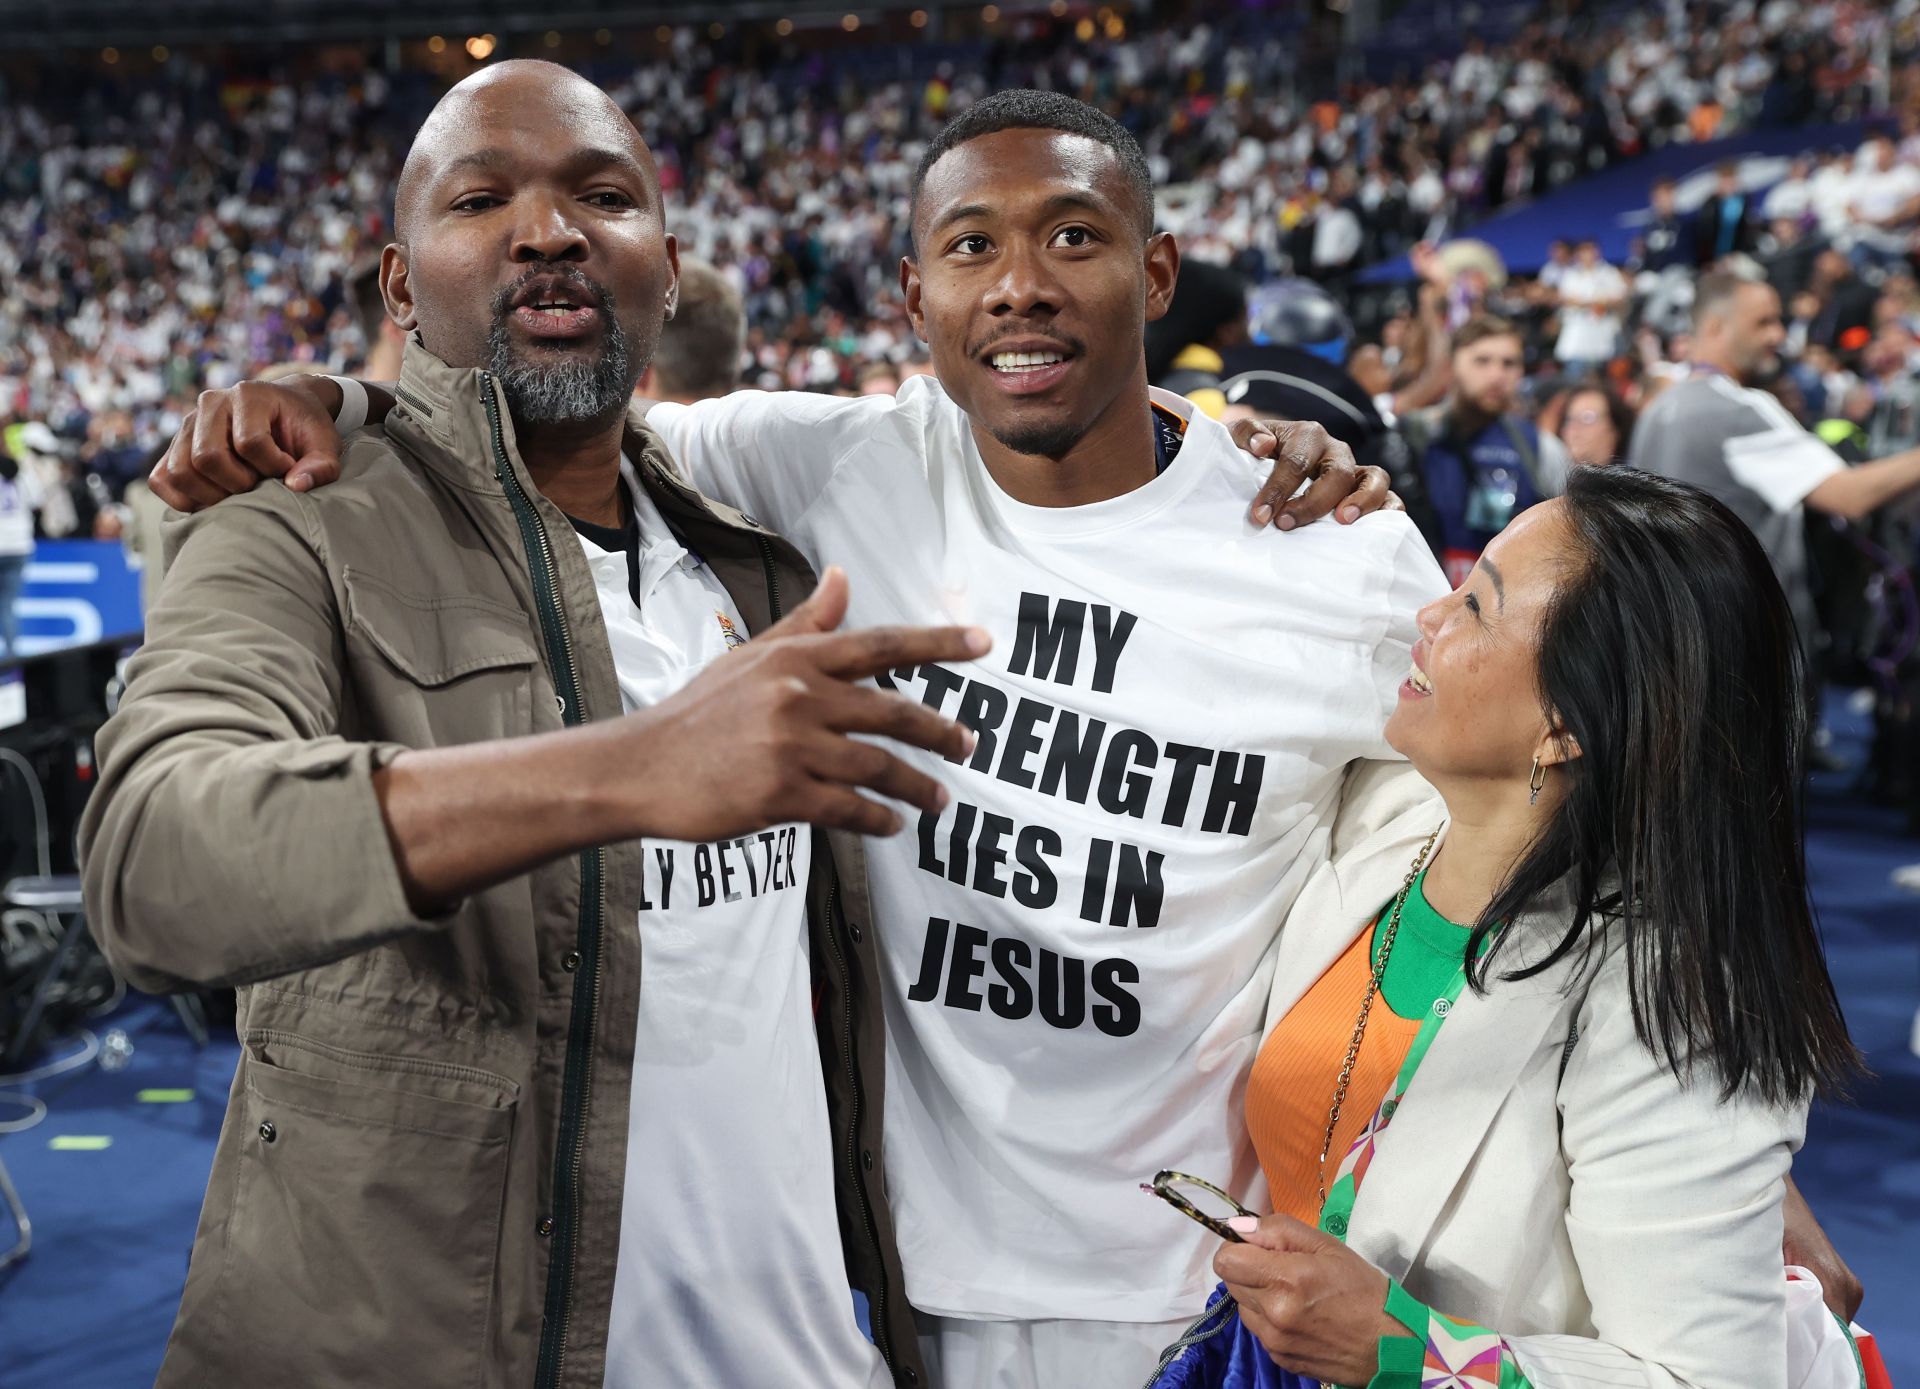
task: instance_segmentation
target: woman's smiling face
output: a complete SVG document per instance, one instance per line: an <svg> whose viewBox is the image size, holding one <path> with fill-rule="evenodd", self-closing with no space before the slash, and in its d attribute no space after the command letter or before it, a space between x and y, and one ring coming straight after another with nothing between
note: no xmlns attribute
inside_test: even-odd
<svg viewBox="0 0 1920 1389"><path fill-rule="evenodd" d="M1412 667L1386 729L1388 742L1443 792L1470 784L1527 783L1535 755L1552 762L1548 717L1539 692L1537 662L1541 627L1575 546L1561 503L1550 501L1526 510L1492 541L1460 588L1421 609Z"/></svg>

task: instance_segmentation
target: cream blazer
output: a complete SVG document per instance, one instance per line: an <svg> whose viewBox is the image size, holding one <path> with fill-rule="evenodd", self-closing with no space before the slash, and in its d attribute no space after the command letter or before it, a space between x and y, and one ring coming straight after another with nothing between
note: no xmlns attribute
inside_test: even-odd
<svg viewBox="0 0 1920 1389"><path fill-rule="evenodd" d="M1784 1389L1788 1377L1786 1291L1782 1259L1784 1180L1804 1135L1807 1105L1777 1108L1743 1100L1722 1104L1711 1082L1683 1085L1637 1040L1623 959L1616 950L1583 972L1563 962L1534 979L1502 984L1497 975L1543 953L1542 938L1557 939L1567 917L1564 909L1517 922L1488 993L1462 992L1376 1150L1351 1218L1347 1243L1436 1311L1501 1332L1535 1389L1667 1389ZM1402 768L1394 817L1347 844L1307 882L1280 935L1267 1027L1272 1028L1398 890L1424 838L1445 818L1443 804Z"/></svg>

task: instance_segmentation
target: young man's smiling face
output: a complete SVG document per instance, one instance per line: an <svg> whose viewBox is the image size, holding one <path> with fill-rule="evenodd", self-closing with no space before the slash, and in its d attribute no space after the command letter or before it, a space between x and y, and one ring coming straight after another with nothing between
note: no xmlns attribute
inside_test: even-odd
<svg viewBox="0 0 1920 1389"><path fill-rule="evenodd" d="M928 170L920 190L914 229L915 256L902 265L902 285L913 327L929 346L935 371L946 393L995 440L1017 453L1058 457L1068 453L1117 403L1145 399L1144 326L1168 309L1179 261L1171 237L1150 234L1149 215L1116 152L1092 138L1051 129L1015 128L977 137L951 148Z"/></svg>

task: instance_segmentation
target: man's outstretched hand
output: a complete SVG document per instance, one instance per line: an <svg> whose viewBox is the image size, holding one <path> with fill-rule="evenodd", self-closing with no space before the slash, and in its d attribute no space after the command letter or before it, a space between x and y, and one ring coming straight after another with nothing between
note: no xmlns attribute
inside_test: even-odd
<svg viewBox="0 0 1920 1389"><path fill-rule="evenodd" d="M435 914L476 891L586 847L645 838L704 842L729 839L795 821L871 835L898 833L905 813L938 811L950 801L943 783L900 754L914 748L957 762L974 749L976 733L915 699L863 683L876 673L901 665L962 664L986 654L991 638L981 629L954 626L843 629L849 587L843 571L829 567L815 592L780 623L713 662L679 692L646 709L548 734L400 753L373 778L404 889L417 912Z"/></svg>
<svg viewBox="0 0 1920 1389"><path fill-rule="evenodd" d="M1350 448L1315 422L1264 420L1235 420L1229 427L1234 441L1244 452L1275 464L1254 499L1250 514L1254 524L1289 530L1337 512L1337 520L1344 525L1378 509L1404 510L1390 488L1390 478L1382 468L1358 465Z"/></svg>
<svg viewBox="0 0 1920 1389"><path fill-rule="evenodd" d="M251 489L266 478L282 478L291 490L304 491L338 479L340 439L332 414L340 405L340 387L323 376L307 376L285 383L249 383L202 392L169 448L150 474L149 485L157 496L175 510L194 512Z"/></svg>

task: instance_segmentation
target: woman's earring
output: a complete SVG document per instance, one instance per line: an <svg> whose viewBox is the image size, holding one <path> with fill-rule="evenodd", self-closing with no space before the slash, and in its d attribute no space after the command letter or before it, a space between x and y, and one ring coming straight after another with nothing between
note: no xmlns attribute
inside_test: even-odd
<svg viewBox="0 0 1920 1389"><path fill-rule="evenodd" d="M1537 755L1533 758L1529 784L1530 794L1529 805L1536 804L1545 782L1545 770Z"/></svg>

